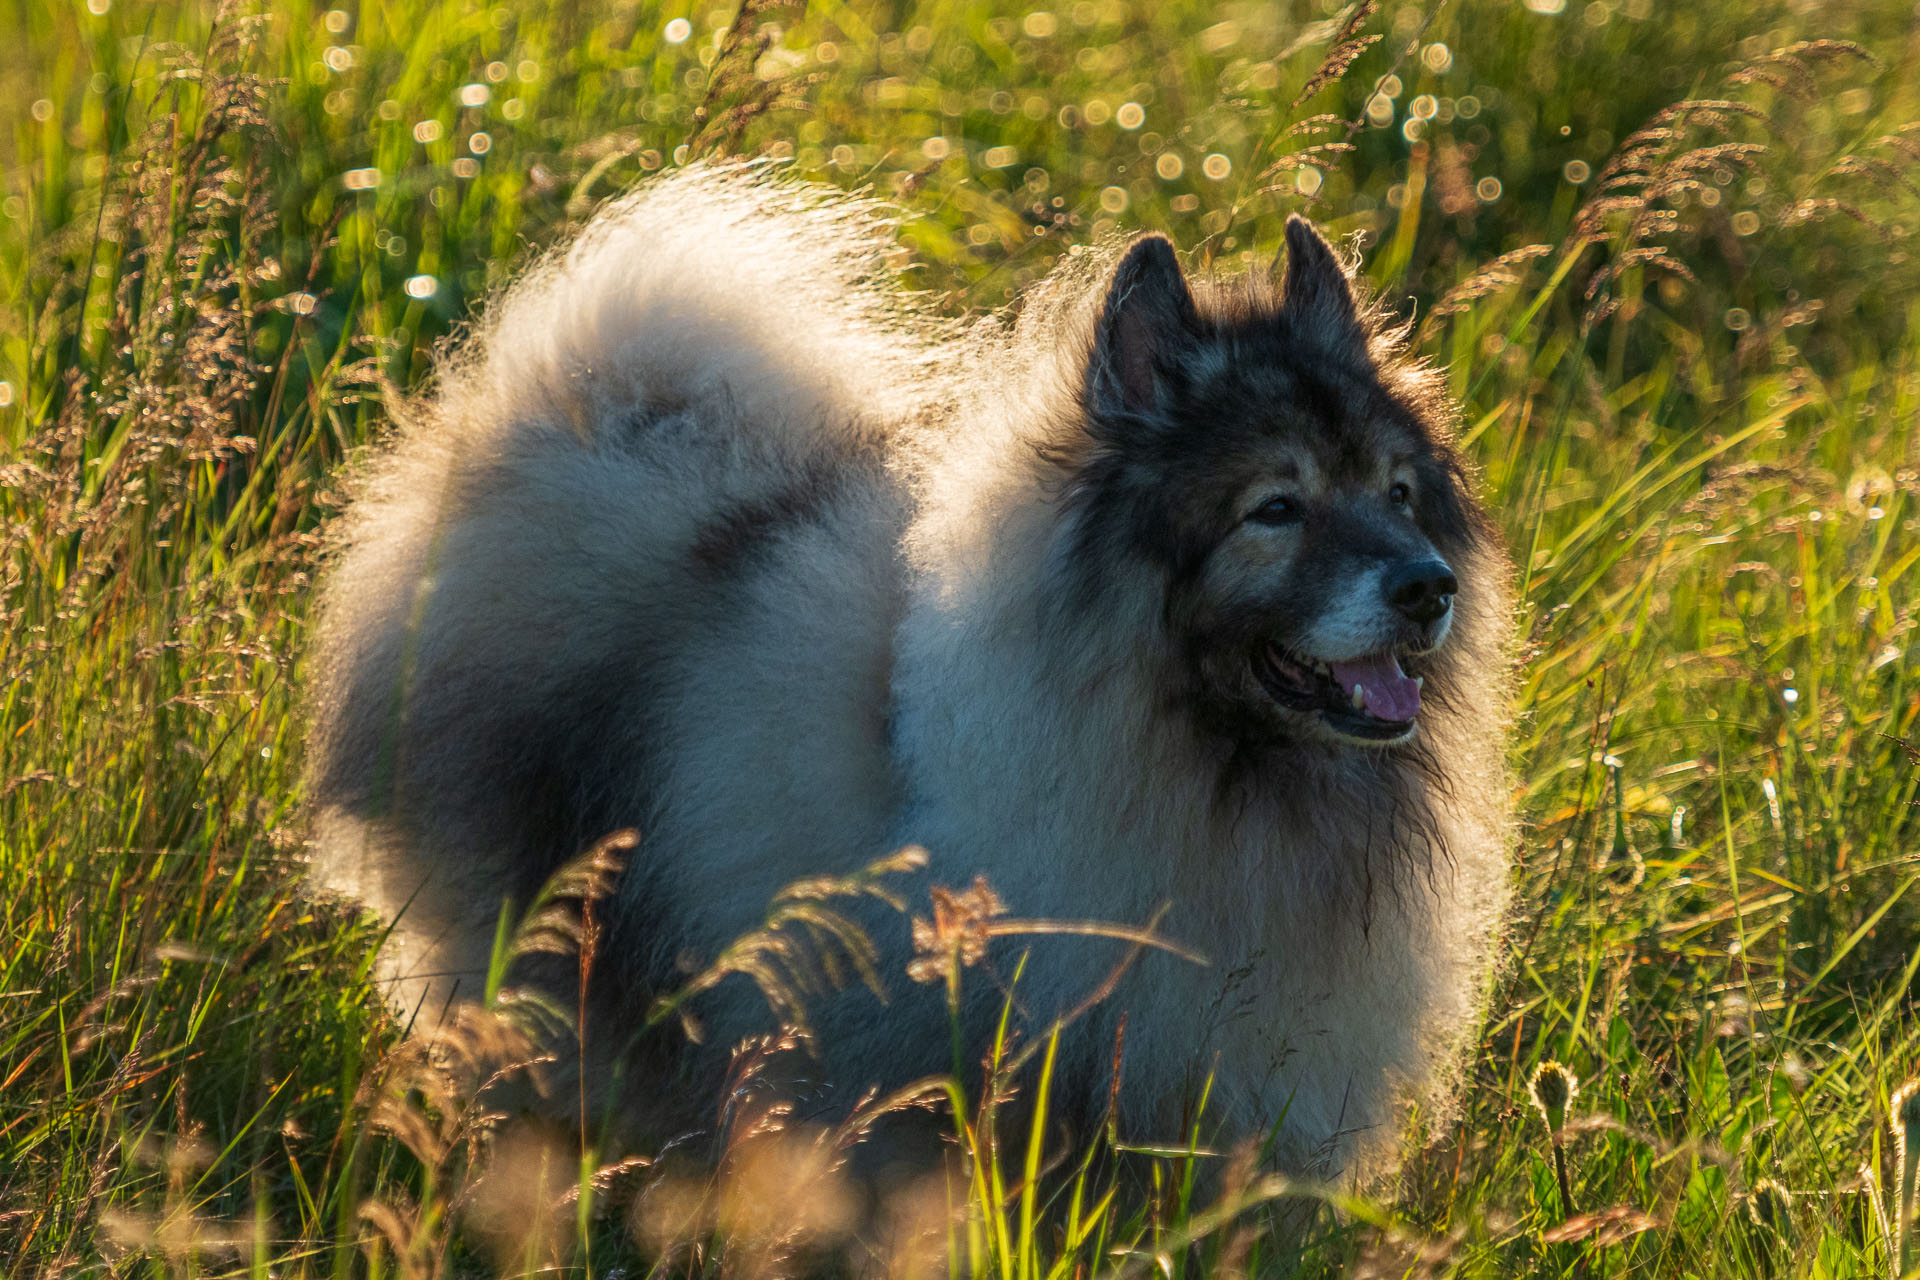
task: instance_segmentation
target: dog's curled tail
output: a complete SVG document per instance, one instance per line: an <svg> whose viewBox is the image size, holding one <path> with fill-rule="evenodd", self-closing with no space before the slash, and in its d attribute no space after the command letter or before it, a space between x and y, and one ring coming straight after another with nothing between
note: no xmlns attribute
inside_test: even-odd
<svg viewBox="0 0 1920 1280"><path fill-rule="evenodd" d="M858 404L870 413L889 411L933 353L928 327L896 285L886 257L895 247L883 208L870 199L824 192L821 187L783 181L764 163L692 167L653 181L601 210L573 242L547 254L490 308L472 340L443 365L440 398L443 408L525 420L563 414L576 426L616 420L647 404L668 408L729 396L742 420L817 429L806 410Z"/></svg>

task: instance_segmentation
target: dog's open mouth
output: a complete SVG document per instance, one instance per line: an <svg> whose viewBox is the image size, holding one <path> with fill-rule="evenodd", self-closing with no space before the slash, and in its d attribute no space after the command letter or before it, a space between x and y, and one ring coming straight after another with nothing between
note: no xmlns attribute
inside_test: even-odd
<svg viewBox="0 0 1920 1280"><path fill-rule="evenodd" d="M1295 710L1318 713L1337 732L1353 738L1388 741L1408 735L1421 708L1421 678L1406 675L1395 652L1387 651L1338 662L1326 662L1274 645L1254 660L1254 670L1264 688L1276 701Z"/></svg>

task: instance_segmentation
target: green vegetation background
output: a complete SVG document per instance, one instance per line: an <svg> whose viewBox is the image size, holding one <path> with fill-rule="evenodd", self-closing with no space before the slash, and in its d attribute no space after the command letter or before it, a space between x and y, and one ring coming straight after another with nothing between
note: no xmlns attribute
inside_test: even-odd
<svg viewBox="0 0 1920 1280"><path fill-rule="evenodd" d="M977 0L749 0L748 9L540 0L500 6L381 0L354 7L16 0L0 13L0 291L0 610L0 1252L11 1274L416 1274L481 1264L498 1242L448 1239L471 1190L455 1124L434 1144L379 1107L396 1031L369 977L374 928L301 899L298 682L303 625L338 467L429 374L431 349L522 263L646 173L701 154L763 154L898 203L915 281L956 313L1004 305L1070 247L1116 231L1166 229L1201 269L1266 263L1292 210L1364 245L1365 272L1404 307L1465 403L1466 438L1521 563L1529 645L1515 746L1525 817L1519 912L1457 1118L1416 1121L1417 1150L1398 1182L1319 1213L1307 1234L1248 1235L1267 1219L1189 1203L1196 1160L1058 1152L982 1177L953 1266L1029 1277L1121 1271L1403 1274L1889 1275L1906 1250L1891 1096L1914 1065L1916 600L1920 600L1916 225L1920 204L1920 20L1906 4L1483 0L1370 6L1086 0L1031 11ZM632 1168L589 1185L564 1262L600 1276L641 1266L624 1241ZM1579 1080L1556 1144L1526 1085L1548 1058ZM670 1269L776 1270L768 1248L720 1236Z"/></svg>

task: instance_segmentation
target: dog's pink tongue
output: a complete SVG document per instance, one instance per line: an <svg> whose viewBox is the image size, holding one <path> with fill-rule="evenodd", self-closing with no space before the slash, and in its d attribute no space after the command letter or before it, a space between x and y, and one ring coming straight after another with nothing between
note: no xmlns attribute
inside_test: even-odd
<svg viewBox="0 0 1920 1280"><path fill-rule="evenodd" d="M1390 721L1409 721L1418 714L1421 704L1420 685L1402 671L1395 655L1389 652L1344 662L1329 662L1328 666L1342 689L1350 694L1356 684L1360 686L1366 710L1377 718Z"/></svg>

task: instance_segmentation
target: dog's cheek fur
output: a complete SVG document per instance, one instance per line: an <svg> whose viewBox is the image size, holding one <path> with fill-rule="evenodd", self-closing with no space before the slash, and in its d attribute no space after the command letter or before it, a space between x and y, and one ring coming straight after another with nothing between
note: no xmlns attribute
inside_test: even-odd
<svg viewBox="0 0 1920 1280"><path fill-rule="evenodd" d="M1470 549L1484 541L1488 533L1488 521L1470 495L1470 481L1462 463L1448 449L1423 457L1417 465L1416 519L1423 532L1444 557Z"/></svg>

